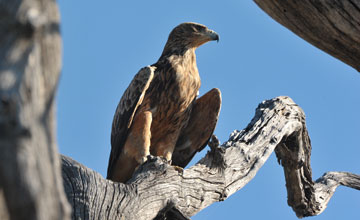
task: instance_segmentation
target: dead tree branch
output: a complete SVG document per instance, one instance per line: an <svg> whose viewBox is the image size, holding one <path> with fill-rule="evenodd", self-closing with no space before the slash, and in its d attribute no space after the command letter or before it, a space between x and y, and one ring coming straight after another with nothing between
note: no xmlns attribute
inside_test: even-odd
<svg viewBox="0 0 360 220"><path fill-rule="evenodd" d="M59 32L59 15L55 0L26 0L12 1L0 0L0 163L0 219L70 219L69 207L63 192L64 188L73 212L72 219L163 219L170 216L177 219L186 219L215 202L222 201L243 187L252 179L274 150L284 170L288 195L288 203L299 217L318 215L325 209L337 186L342 185L360 190L360 175L343 172L329 172L314 182L312 178L310 163L311 146L305 123L304 112L288 97L280 97L260 103L252 122L243 130L233 132L228 141L219 146L215 139L211 144L211 151L195 165L185 170L170 166L159 158L149 158L148 162L142 165L127 184L116 183L106 180L102 176L67 157L62 157L62 174L64 186L61 182L59 157L57 153L54 110L54 100L61 64L61 40ZM360 71L360 38L359 3L355 1L326 0L314 1L269 1L255 0L257 4L279 22L309 42Z"/></svg>
<svg viewBox="0 0 360 220"><path fill-rule="evenodd" d="M349 0L345 1L341 0L313 0L301 1L291 0L287 1L269 0L253 0L257 5L275 20L308 42L345 63L360 71L360 1Z"/></svg>
<svg viewBox="0 0 360 220"><path fill-rule="evenodd" d="M183 170L170 166L159 158L152 158L140 167L128 184L116 183L106 180L99 174L64 156L62 168L66 193L73 209L73 219L129 219L154 219L158 213L169 207L173 210L177 210L185 216L183 219L192 216L201 210L215 202L222 201L243 187L252 179L274 150L284 169L288 194L288 202L298 217L312 216L320 214L325 208L336 187L340 184L357 189L360 188L360 176L353 174L332 172L325 175L316 182L312 182L310 162L311 147L305 124L305 116L302 110L289 97L279 97L259 104L252 122L243 130L233 132L228 141L221 145L211 144L211 151L195 165L187 169Z"/></svg>

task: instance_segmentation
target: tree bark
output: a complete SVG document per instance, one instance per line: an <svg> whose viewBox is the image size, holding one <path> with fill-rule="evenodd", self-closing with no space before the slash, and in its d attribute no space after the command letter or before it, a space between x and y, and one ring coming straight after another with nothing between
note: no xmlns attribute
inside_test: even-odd
<svg viewBox="0 0 360 220"><path fill-rule="evenodd" d="M253 0L257 5L275 20L308 42L345 63L360 71L360 1L352 0L312 0L302 1L290 0L286 1L272 0Z"/></svg>
<svg viewBox="0 0 360 220"><path fill-rule="evenodd" d="M54 113L55 108L54 99L61 66L61 38L59 32L59 13L55 1L49 0L24 0L12 1L0 0L0 153L0 219L70 219L70 208L65 197L60 170L60 162L56 144L55 118Z"/></svg>
<svg viewBox="0 0 360 220"><path fill-rule="evenodd" d="M354 174L339 172L329 172L316 181L312 181L310 162L311 146L305 123L305 116L302 110L289 97L279 97L274 99L262 102L257 108L255 116L247 127L243 130L233 132L228 141L219 146L214 138L210 144L211 151L195 165L184 170L171 166L157 157L152 157L144 164L138 170L127 184L115 183L105 179L99 174L65 156L62 157L63 164L62 169L66 193L73 210L73 219L155 219L166 219L166 211L183 213L177 219L186 219L215 202L224 200L247 184L255 175L271 154L275 150L279 161L284 168L288 198L288 202L298 217L312 216L320 214L325 208L338 185L343 185L360 190L360 176Z"/></svg>
<svg viewBox="0 0 360 220"><path fill-rule="evenodd" d="M253 119L244 130L233 132L228 141L219 146L215 137L210 144L211 149L204 158L195 165L185 170L171 166L157 157L152 157L136 171L133 177L127 184L117 183L104 179L101 175L87 168L66 156L62 156L62 175L64 182L61 182L60 163L57 150L55 133L54 100L61 64L61 40L59 32L59 14L54 0L18 0L10 1L0 0L0 157L0 219L70 219L70 205L73 219L186 219L215 202L224 200L247 184L255 175L274 150L284 170L288 195L288 203L298 217L318 215L325 209L337 186L342 185L360 190L360 175L343 172L330 172L325 174L316 181L312 180L310 162L311 146L305 123L304 112L288 97L279 97L260 104ZM355 1L326 0L314 1L268 1L256 0L254 1L274 18L306 40L353 67L359 71L360 50L359 43L359 3Z"/></svg>

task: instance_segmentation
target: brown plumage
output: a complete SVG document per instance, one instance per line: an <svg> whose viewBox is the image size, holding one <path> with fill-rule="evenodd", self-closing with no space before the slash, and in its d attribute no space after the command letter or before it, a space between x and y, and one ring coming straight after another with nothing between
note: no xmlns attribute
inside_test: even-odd
<svg viewBox="0 0 360 220"><path fill-rule="evenodd" d="M114 116L111 138L111 151L108 168L107 178L119 182L125 182L130 179L137 166L144 162L149 154L164 157L173 164L183 167L189 162L196 152L202 149L207 143L216 125L221 103L220 90L214 89L202 97L196 100L197 94L201 84L196 62L195 49L206 42L219 39L217 34L203 25L195 23L183 23L174 28L170 34L161 56L156 63L140 70L135 76L120 101Z"/></svg>

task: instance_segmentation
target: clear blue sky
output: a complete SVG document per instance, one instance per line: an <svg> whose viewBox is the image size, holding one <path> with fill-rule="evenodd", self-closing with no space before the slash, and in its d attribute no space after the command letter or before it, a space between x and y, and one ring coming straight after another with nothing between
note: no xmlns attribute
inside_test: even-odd
<svg viewBox="0 0 360 220"><path fill-rule="evenodd" d="M71 157L105 176L110 148L110 129L114 112L119 100L135 73L142 67L156 62L161 53L170 31L179 23L190 21L202 23L218 32L220 36L220 43L211 42L200 47L197 51L198 68L202 79L201 95L212 88L217 87L222 91L223 103L219 121L215 132L222 142L226 140L233 129L244 129L254 115L255 109L261 101L282 95L289 96L304 109L307 117L307 124L313 147L311 162L314 180L327 171L347 171L360 174L359 158L360 152L359 136L360 82L360 73L304 41L269 17L251 1L238 1L234 0L222 1L169 1L165 0L147 1L71 1L59 0L62 19L62 32L64 47L63 68L58 95L58 139L60 152ZM193 217L194 220L231 219L297 219L294 213L287 204L287 197L282 167L277 164L275 156L272 155L253 180L241 190L223 202L214 204ZM360 219L360 192L340 186L336 192L324 213L314 219L338 220L343 219ZM195 162L205 154L206 150L196 156Z"/></svg>

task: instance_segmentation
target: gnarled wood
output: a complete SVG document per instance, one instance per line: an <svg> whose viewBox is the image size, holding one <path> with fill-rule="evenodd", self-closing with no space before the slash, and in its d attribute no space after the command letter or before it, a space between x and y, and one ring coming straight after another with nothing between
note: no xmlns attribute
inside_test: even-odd
<svg viewBox="0 0 360 220"><path fill-rule="evenodd" d="M170 166L159 158L151 158L140 167L128 184L116 183L106 180L99 174L65 156L62 157L63 164L62 168L66 193L73 209L73 219L81 218L86 219L152 219L165 210L178 211L186 218L191 216L215 202L222 201L243 187L255 176L257 172L276 148L276 153L284 168L288 194L288 203L299 217L316 215L322 212L325 208L336 187L340 184L358 189L360 185L360 176L353 174L335 173L325 175L318 181L313 183L311 175L310 158L311 147L305 124L305 117L303 111L289 97L280 97L261 103L257 109L255 116L247 127L243 130L233 132L228 141L218 147L215 139L210 143L212 150L195 165L187 169L183 170Z"/></svg>
<svg viewBox="0 0 360 220"><path fill-rule="evenodd" d="M272 0L253 0L256 4L275 20L286 27L305 40L329 54L360 71L360 1L352 0L312 0L302 1L290 0L286 1Z"/></svg>
<svg viewBox="0 0 360 220"><path fill-rule="evenodd" d="M159 158L149 158L148 162L143 164L128 184L115 183L105 179L100 175L67 157L62 156L62 174L67 198L73 210L72 219L162 219L167 218L186 219L215 202L224 200L247 184L255 175L274 149L284 171L288 196L288 203L299 217L319 215L325 209L337 186L342 185L360 190L360 175L343 172L328 172L314 182L312 178L310 163L311 147L305 124L305 117L303 111L288 97L279 97L260 104L253 119L245 130L233 132L229 140L219 147L215 138L211 143L211 151L197 164L185 170L170 166ZM54 97L61 64L61 42L59 32L59 16L55 2L51 0L28 0L10 1L0 0L0 163L0 219L69 219L70 211L63 193L59 169L59 159L56 149L54 107ZM359 3L355 1L326 0L314 1L270 1L255 0L264 10L281 23L313 44L359 70Z"/></svg>
<svg viewBox="0 0 360 220"><path fill-rule="evenodd" d="M59 15L55 0L40 0L36 1L28 0L11 1L0 0L0 198L0 219L42 219L46 220L53 219L70 219L70 210L65 197L60 171L60 160L57 152L54 110L54 98L61 66L61 40L59 32Z"/></svg>

